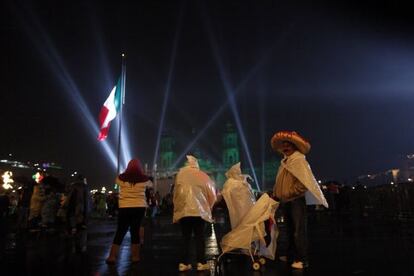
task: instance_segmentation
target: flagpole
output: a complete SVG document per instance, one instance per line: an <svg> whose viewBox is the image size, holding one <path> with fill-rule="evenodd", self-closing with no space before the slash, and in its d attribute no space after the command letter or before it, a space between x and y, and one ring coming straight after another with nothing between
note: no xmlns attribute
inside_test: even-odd
<svg viewBox="0 0 414 276"><path fill-rule="evenodd" d="M119 123L118 143L117 148L117 175L119 175L120 171L120 162L121 142L122 124L123 110L123 106L125 102L125 93L126 73L126 55L123 53L121 54L122 58L122 62L121 81L121 102L120 106Z"/></svg>

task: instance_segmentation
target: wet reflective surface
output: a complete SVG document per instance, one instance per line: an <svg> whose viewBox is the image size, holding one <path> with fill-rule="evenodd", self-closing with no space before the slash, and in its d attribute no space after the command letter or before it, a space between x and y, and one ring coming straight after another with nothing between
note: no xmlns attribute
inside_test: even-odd
<svg viewBox="0 0 414 276"><path fill-rule="evenodd" d="M267 260L266 264L258 271L253 271L250 257L241 255L227 254L217 265L217 257L220 253L217 242L229 229L228 220L220 213L214 225L208 225L205 230L206 244L206 254L212 267L210 271L198 272L194 270L180 273L177 269L181 250L181 232L179 226L171 223L171 216L166 215L158 217L154 221L146 223L144 244L141 249L141 262L131 265L130 258L129 234L126 236L120 251L118 263L112 267L104 263L108 253L116 226L116 219L93 219L87 229L73 236L59 231L43 231L17 235L11 226L13 222L1 221L2 245L1 275L414 275L414 221L411 215L398 218L384 216L378 213L376 216L340 219L324 214L314 214L309 217L309 233L310 245L309 252L310 266L303 271L291 269L285 262ZM283 224L280 224L281 232L280 242L283 247Z"/></svg>

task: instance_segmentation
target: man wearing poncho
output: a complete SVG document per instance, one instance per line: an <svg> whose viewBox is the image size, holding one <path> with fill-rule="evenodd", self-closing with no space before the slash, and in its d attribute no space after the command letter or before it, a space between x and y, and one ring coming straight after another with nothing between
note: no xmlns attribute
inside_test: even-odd
<svg viewBox="0 0 414 276"><path fill-rule="evenodd" d="M186 271L192 268L189 258L189 249L192 233L194 232L197 251L197 271L209 270L209 265L205 262L204 250L205 246L204 241L204 231L205 221L209 222L213 222L211 210L216 200L215 185L208 175L199 169L198 161L195 157L188 155L186 164L178 173L176 177L173 198L174 209L173 220L174 223L180 223L184 240L183 246L184 247L182 261L179 265L179 271Z"/></svg>
<svg viewBox="0 0 414 276"><path fill-rule="evenodd" d="M276 178L276 182L273 191L274 198L281 203L281 207L284 213L286 222L288 227L289 245L293 260L292 267L298 269L302 269L307 266L307 220L306 205L315 205L319 204L328 208L327 202L312 172L308 162L306 160L305 155L310 151L310 144L302 137L297 133L293 131L282 131L277 133L272 137L271 144L274 150L284 155L279 168Z"/></svg>

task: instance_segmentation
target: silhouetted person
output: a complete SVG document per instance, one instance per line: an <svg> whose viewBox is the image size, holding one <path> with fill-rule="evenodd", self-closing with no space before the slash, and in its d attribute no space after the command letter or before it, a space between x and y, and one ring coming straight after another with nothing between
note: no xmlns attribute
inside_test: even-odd
<svg viewBox="0 0 414 276"><path fill-rule="evenodd" d="M33 191L30 202L29 216L28 221L29 219L29 224L31 228L37 228L39 225L41 217L41 212L45 196L44 186L40 179L40 181L39 182L35 182L33 187ZM43 178L42 174L40 177Z"/></svg>
<svg viewBox="0 0 414 276"><path fill-rule="evenodd" d="M19 194L18 209L18 229L21 231L27 230L28 226L28 220L30 204L31 197L33 192L33 188L35 184L35 181L30 179L30 180L26 178L21 178L22 189L21 189Z"/></svg>
<svg viewBox="0 0 414 276"><path fill-rule="evenodd" d="M67 221L69 225L70 230L72 234L75 238L75 247L76 251L86 251L86 232L88 220L89 210L89 195L87 187L86 178L82 175L78 174L75 181L70 184L69 193L67 199Z"/></svg>

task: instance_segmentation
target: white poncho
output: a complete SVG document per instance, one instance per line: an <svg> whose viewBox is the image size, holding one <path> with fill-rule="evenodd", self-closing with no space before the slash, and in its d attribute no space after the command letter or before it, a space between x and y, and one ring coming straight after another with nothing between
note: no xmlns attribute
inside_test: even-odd
<svg viewBox="0 0 414 276"><path fill-rule="evenodd" d="M250 185L247 181L248 175L242 175L240 167L240 162L231 167L226 173L227 180L224 185L222 192L225 201L228 209L232 229L236 228L242 219L253 206L256 201Z"/></svg>
<svg viewBox="0 0 414 276"><path fill-rule="evenodd" d="M215 185L208 175L199 169L197 160L192 156L187 156L188 161L186 166L180 169L176 177L174 191L173 201L174 207L173 222L175 223L184 217L200 217L206 221L213 222L211 211L211 209L216 200Z"/></svg>
<svg viewBox="0 0 414 276"><path fill-rule="evenodd" d="M254 249L259 251L259 255L274 259L276 247L276 241L278 234L274 216L276 210L279 204L266 194L263 194L256 203L241 220L237 227L223 237L220 244L222 249L223 254L238 249L247 250L252 256L253 254L252 250ZM269 219L273 222L271 234L271 242L266 248L264 238L266 235L264 221L268 220ZM255 246L255 244L259 244L259 246Z"/></svg>
<svg viewBox="0 0 414 276"><path fill-rule="evenodd" d="M328 204L314 176L311 170L310 166L305 157L305 155L298 151L296 151L288 157L285 157L280 164L278 176L282 170L285 169L288 171L302 183L308 190L305 195L307 205L318 205L320 204L328 208Z"/></svg>

